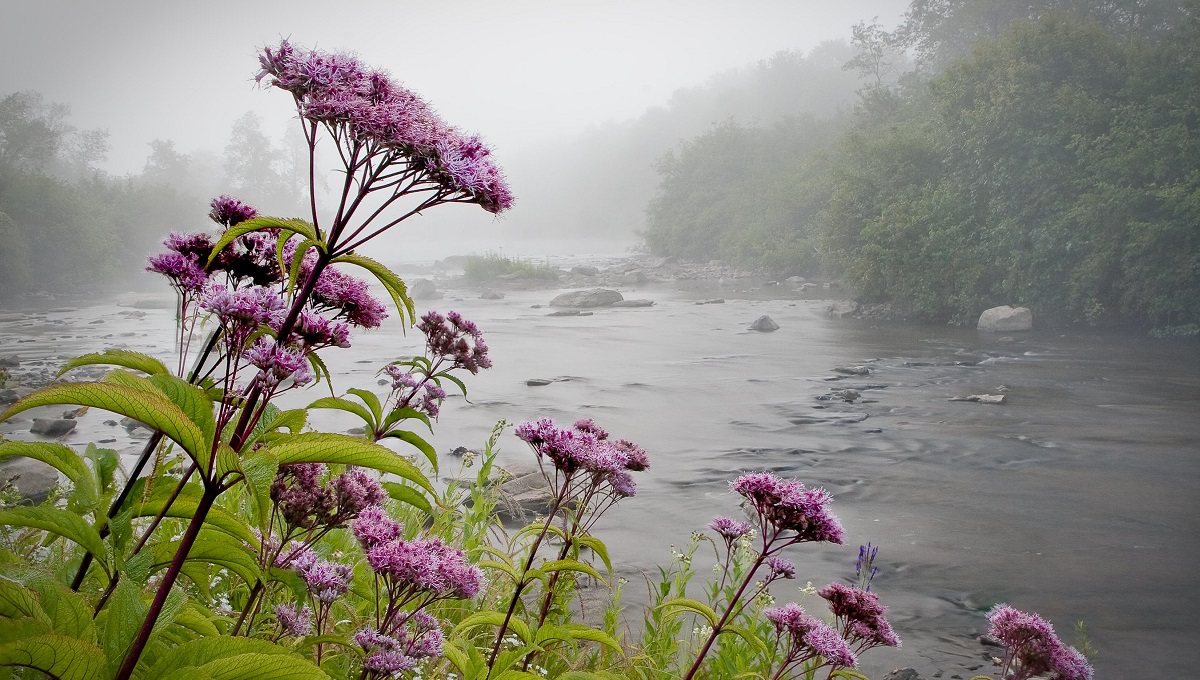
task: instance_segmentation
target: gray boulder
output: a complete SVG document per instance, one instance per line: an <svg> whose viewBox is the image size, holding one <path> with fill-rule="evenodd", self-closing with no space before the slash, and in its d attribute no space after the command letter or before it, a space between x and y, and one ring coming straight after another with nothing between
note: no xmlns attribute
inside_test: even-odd
<svg viewBox="0 0 1200 680"><path fill-rule="evenodd" d="M977 325L978 330L988 332L1004 332L1027 331L1032 330L1033 324L1032 311L1024 307L1013 307L1005 305L985 310L979 318Z"/></svg>
<svg viewBox="0 0 1200 680"><path fill-rule="evenodd" d="M851 300L839 300L833 302L826 306L826 312L830 315L836 318L841 318L850 316L857 312L859 307L858 302Z"/></svg>
<svg viewBox="0 0 1200 680"><path fill-rule="evenodd" d="M35 418L31 427L30 432L34 434L50 437L62 437L74 430L78 422L75 419Z"/></svg>
<svg viewBox="0 0 1200 680"><path fill-rule="evenodd" d="M497 300L504 299L505 295L503 292L493 289L487 289L482 292L479 299L492 300Z"/></svg>
<svg viewBox="0 0 1200 680"><path fill-rule="evenodd" d="M779 329L779 325L766 315L762 315L749 326L750 330L761 332L772 332Z"/></svg>
<svg viewBox="0 0 1200 680"><path fill-rule="evenodd" d="M59 482L59 476L57 470L47 464L37 460L23 457L18 457L13 459L0 463L0 487L10 483L14 485L23 498L27 499L36 504L43 502Z"/></svg>
<svg viewBox="0 0 1200 680"><path fill-rule="evenodd" d="M600 273L598 267L583 265L577 265L570 268L570 273L583 276L596 276Z"/></svg>
<svg viewBox="0 0 1200 680"><path fill-rule="evenodd" d="M622 300L612 304L611 306L615 308L623 307L628 308L649 307L655 305L654 301L646 299L633 299L631 300Z"/></svg>
<svg viewBox="0 0 1200 680"><path fill-rule="evenodd" d="M425 300L438 299L442 298L442 295L437 289L433 281L428 279L415 279L408 283L408 292L411 297L416 300Z"/></svg>
<svg viewBox="0 0 1200 680"><path fill-rule="evenodd" d="M609 306L624 299L622 295L617 291L609 289L596 288L591 290L575 291L561 294L552 299L549 304L552 307L587 308L604 307Z"/></svg>

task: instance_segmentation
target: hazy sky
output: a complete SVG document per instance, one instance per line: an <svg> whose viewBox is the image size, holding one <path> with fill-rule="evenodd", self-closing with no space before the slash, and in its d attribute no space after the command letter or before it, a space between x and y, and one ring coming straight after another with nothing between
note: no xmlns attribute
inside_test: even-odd
<svg viewBox="0 0 1200 680"><path fill-rule="evenodd" d="M223 149L233 121L250 109L260 114L271 133L281 134L292 113L288 96L254 86L257 49L285 37L302 46L357 53L368 64L383 68L432 103L451 124L482 134L499 154L528 141L567 134L597 123L634 117L648 107L664 104L675 89L701 83L710 75L762 59L781 49L810 49L824 39L849 37L851 24L876 16L892 27L908 4L902 0L604 1L475 0L363 2L129 1L0 0L0 95L31 88L71 107L71 122L79 128L106 128L112 133L108 169L118 172L140 172L152 138L171 139L182 152Z"/></svg>

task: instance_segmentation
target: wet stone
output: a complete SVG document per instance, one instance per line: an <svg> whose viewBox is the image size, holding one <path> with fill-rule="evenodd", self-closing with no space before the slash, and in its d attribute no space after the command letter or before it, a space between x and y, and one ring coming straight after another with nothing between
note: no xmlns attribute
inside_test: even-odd
<svg viewBox="0 0 1200 680"><path fill-rule="evenodd" d="M34 434L50 437L59 437L64 436L75 429L77 422L73 419L68 419L36 418L31 427L30 432Z"/></svg>

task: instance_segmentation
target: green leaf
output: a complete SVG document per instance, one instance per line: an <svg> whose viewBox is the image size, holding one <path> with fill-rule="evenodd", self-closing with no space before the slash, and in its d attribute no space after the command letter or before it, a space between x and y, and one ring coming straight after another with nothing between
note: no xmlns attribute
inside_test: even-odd
<svg viewBox="0 0 1200 680"><path fill-rule="evenodd" d="M609 634L603 631L597 630L591 626L585 626L582 624L566 624L562 626L566 632L571 633L571 637L580 640L587 640L590 642L599 643L620 654L624 654L624 650L620 648L620 643Z"/></svg>
<svg viewBox="0 0 1200 680"><path fill-rule="evenodd" d="M522 580L521 573L514 567L504 562L492 560L482 560L476 565L482 569L495 569L501 571L510 577L514 584L519 584Z"/></svg>
<svg viewBox="0 0 1200 680"><path fill-rule="evenodd" d="M382 416L382 406L377 396L371 391L355 388L349 388L346 393L352 394L360 398L370 409L374 417L373 422L378 423Z"/></svg>
<svg viewBox="0 0 1200 680"><path fill-rule="evenodd" d="M468 675L471 667L468 655L458 646L462 643L458 641L446 641L443 645L443 654L457 670L460 677L464 677Z"/></svg>
<svg viewBox="0 0 1200 680"><path fill-rule="evenodd" d="M18 666L39 670L57 680L93 680L104 676L105 656L98 646L73 638L60 635L48 634L0 645L0 666Z"/></svg>
<svg viewBox="0 0 1200 680"><path fill-rule="evenodd" d="M433 508L426 496L416 489L401 483L385 481L381 483L383 487L390 497L395 500L406 503L415 507L429 515L433 514Z"/></svg>
<svg viewBox="0 0 1200 680"><path fill-rule="evenodd" d="M402 420L409 419L416 419L424 423L431 433L434 431L429 417L424 413L412 408L406 407L402 408L393 409L384 420L381 426L385 431L391 428L392 425Z"/></svg>
<svg viewBox="0 0 1200 680"><path fill-rule="evenodd" d="M768 660L772 657L772 652L760 638L751 631L740 627L730 626L726 626L723 631L735 634L756 649L758 653Z"/></svg>
<svg viewBox="0 0 1200 680"><path fill-rule="evenodd" d="M702 616L708 621L711 627L715 627L719 621L717 614L708 606L700 602L690 598L677 597L667 600L654 609L685 610L693 612Z"/></svg>
<svg viewBox="0 0 1200 680"><path fill-rule="evenodd" d="M213 411L213 402L203 390L173 375L155 375L148 380L157 387L175 404L187 415L190 420L198 426L207 441L212 441L216 429L216 425Z"/></svg>
<svg viewBox="0 0 1200 680"><path fill-rule="evenodd" d="M295 233L310 239L317 239L317 234L312 224L300 219L285 219L272 217L260 216L242 222L234 226L227 228L215 245L206 266L210 265L222 250L239 237L248 233L270 229L278 229L282 231Z"/></svg>
<svg viewBox="0 0 1200 680"><path fill-rule="evenodd" d="M123 578L118 581L116 589L103 613L105 618L101 624L101 644L107 658L109 674L115 673L122 663L127 650L137 635L149 609L140 594L140 588L128 579Z"/></svg>
<svg viewBox="0 0 1200 680"><path fill-rule="evenodd" d="M438 472L438 456L436 450L427 442L422 438L411 431L397 430L392 430L384 434L383 437L400 439L400 440L410 444L422 452L430 463L435 474Z"/></svg>
<svg viewBox="0 0 1200 680"><path fill-rule="evenodd" d="M259 541L242 519L223 507L213 505L205 519L205 524L221 531L250 545L256 545ZM198 485L186 485L164 516L185 519L189 519L195 515L201 499L202 492ZM154 517L161 511L175 489L172 485L160 485L150 499L143 503L135 506L134 517Z"/></svg>
<svg viewBox="0 0 1200 680"><path fill-rule="evenodd" d="M307 409L333 409L340 410L354 414L363 420L368 431L374 432L376 428L376 421L364 406L346 399L337 397L324 397L313 402L308 405Z"/></svg>
<svg viewBox="0 0 1200 680"><path fill-rule="evenodd" d="M477 612L466 617L453 629L452 636L459 637L474 628L483 625L499 627L504 623L505 614L491 610ZM526 644L530 644L532 640L530 629L526 623L514 615L508 622L508 629L514 633Z"/></svg>
<svg viewBox="0 0 1200 680"><path fill-rule="evenodd" d="M184 644L161 655L149 670L140 669L135 675L140 680L156 680L172 678L175 672L190 667L204 668L209 664L220 660L253 654L259 657L272 656L294 656L290 650L267 641L254 638L223 636L212 636L198 639Z"/></svg>
<svg viewBox="0 0 1200 680"><path fill-rule="evenodd" d="M331 262L352 264L366 269L377 278L391 297L399 313L402 324L405 320L405 313L407 310L409 323L415 323L415 303L407 293L407 286L400 277L378 261L353 253L348 253L334 258Z"/></svg>
<svg viewBox="0 0 1200 680"><path fill-rule="evenodd" d="M100 364L107 365L116 365L135 370L151 375L169 375L170 371L160 360L145 354L119 349L108 349L98 353L92 353L76 357L66 362L57 375L60 377L69 371L80 366Z"/></svg>
<svg viewBox="0 0 1200 680"><path fill-rule="evenodd" d="M285 429L292 434L296 434L302 431L307 421L307 409L292 409L280 412L274 405L268 405L263 416L256 425L253 434L248 440L248 444L252 444L258 441L268 439L279 431ZM247 449L244 445L243 450Z"/></svg>
<svg viewBox="0 0 1200 680"><path fill-rule="evenodd" d="M199 427L188 418L182 410L165 396L128 386L106 383L88 383L84 382L52 385L32 393L12 406L0 416L0 421L6 420L13 415L38 406L69 404L94 407L120 414L142 422L178 443L191 455L201 469L207 469L209 445Z"/></svg>
<svg viewBox="0 0 1200 680"><path fill-rule="evenodd" d="M91 603L82 595L71 590L51 575L39 570L30 570L16 578L19 582L38 596L40 609L51 623L54 632L77 638L85 642L94 643L98 639L93 619L93 608Z"/></svg>
<svg viewBox="0 0 1200 680"><path fill-rule="evenodd" d="M92 553L96 560L109 572L109 568L105 560L105 545L99 534L90 524L77 514L63 509L41 506L35 507L22 507L0 510L0 525L19 526L41 529L73 541Z"/></svg>
<svg viewBox="0 0 1200 680"><path fill-rule="evenodd" d="M431 493L435 493L433 485L412 462L381 445L357 437L327 433L302 433L281 438L270 445L269 449L278 459L281 464L310 463L344 464L370 468L396 475L413 482Z"/></svg>
<svg viewBox="0 0 1200 680"><path fill-rule="evenodd" d="M223 533L203 529L188 553L187 561L207 563L230 570L248 583L253 583L262 578L256 555L252 554L248 548L239 541ZM156 543L152 548L154 559L151 569L152 573L167 567L173 559L179 547L179 541Z"/></svg>
<svg viewBox="0 0 1200 680"><path fill-rule="evenodd" d="M35 618L49 624L51 623L49 616L45 613L40 605L37 597L34 593L15 581L0 576L0 616L11 618L26 617Z"/></svg>
<svg viewBox="0 0 1200 680"><path fill-rule="evenodd" d="M37 460L52 466L71 480L81 505L93 507L98 503L99 493L96 477L77 452L59 443L40 442L6 441L0 444L0 461L21 456Z"/></svg>
<svg viewBox="0 0 1200 680"><path fill-rule="evenodd" d="M242 470L249 488L251 502L253 506L260 531L265 536L271 519L272 503L270 496L270 489L276 477L279 464L278 459L270 453L270 449L262 449L251 454L242 460Z"/></svg>
<svg viewBox="0 0 1200 680"><path fill-rule="evenodd" d="M550 561L543 563L539 568L543 571L549 573L567 571L582 572L604 583L606 583L598 571L590 565L577 560L567 559Z"/></svg>
<svg viewBox="0 0 1200 680"><path fill-rule="evenodd" d="M330 680L330 676L304 658L294 655L251 653L217 660L204 665L201 669L215 680Z"/></svg>
<svg viewBox="0 0 1200 680"><path fill-rule="evenodd" d="M608 572L612 574L612 566L606 546L599 538L592 536L585 536L576 536L572 539L578 547L585 547L589 548L599 556L605 565Z"/></svg>

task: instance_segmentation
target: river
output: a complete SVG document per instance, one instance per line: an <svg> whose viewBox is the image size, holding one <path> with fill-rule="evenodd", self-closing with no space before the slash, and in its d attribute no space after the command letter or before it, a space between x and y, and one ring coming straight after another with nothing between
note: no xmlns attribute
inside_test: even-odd
<svg viewBox="0 0 1200 680"><path fill-rule="evenodd" d="M445 299L420 304L423 309L458 310L484 329L495 367L468 379L469 399L447 402L432 442L440 451L481 445L497 419L515 422L546 416L566 423L585 416L648 449L653 467L638 477L639 493L606 514L598 530L629 583L631 624L639 620L640 573L651 574L714 515L739 512L726 483L745 470L767 470L830 490L849 539L846 546L798 546L786 555L799 565L797 584L774 591L780 600L802 597L795 587L852 576L859 543L880 545L875 584L905 645L864 654L864 669L874 678L903 665L949 678L993 671L977 638L987 626L982 614L1001 601L1052 619L1064 640L1074 643L1073 622L1083 620L1098 654L1097 677L1190 676L1200 665L1198 604L1200 544L1200 344L1085 331L1034 332L1006 340L967 329L830 318L824 302L744 280L623 287L625 298L653 298L653 307L596 310L591 316L555 317L544 306L559 290L509 291L504 300L480 300L476 289L449 287ZM110 301L0 316L0 353L52 366L66 357L117 343L169 358L172 312L153 308L135 320ZM420 334L393 326L355 336L353 349L326 355L338 388L373 386L384 361L419 350ZM128 448L125 431L99 424L108 416L88 413L68 444L103 435ZM502 441L502 461L532 457L510 431ZM331 411L314 414L315 424L338 431L355 425ZM773 334L748 331L749 323L766 313L781 326ZM1003 405L962 402L951 398L984 393L1006 395ZM855 402L823 398L846 387L860 390ZM835 367L864 366L869 375L844 376ZM27 433L28 421L5 424L3 432ZM529 387L532 378L550 379L550 385ZM706 298L724 298L724 304L695 304Z"/></svg>

